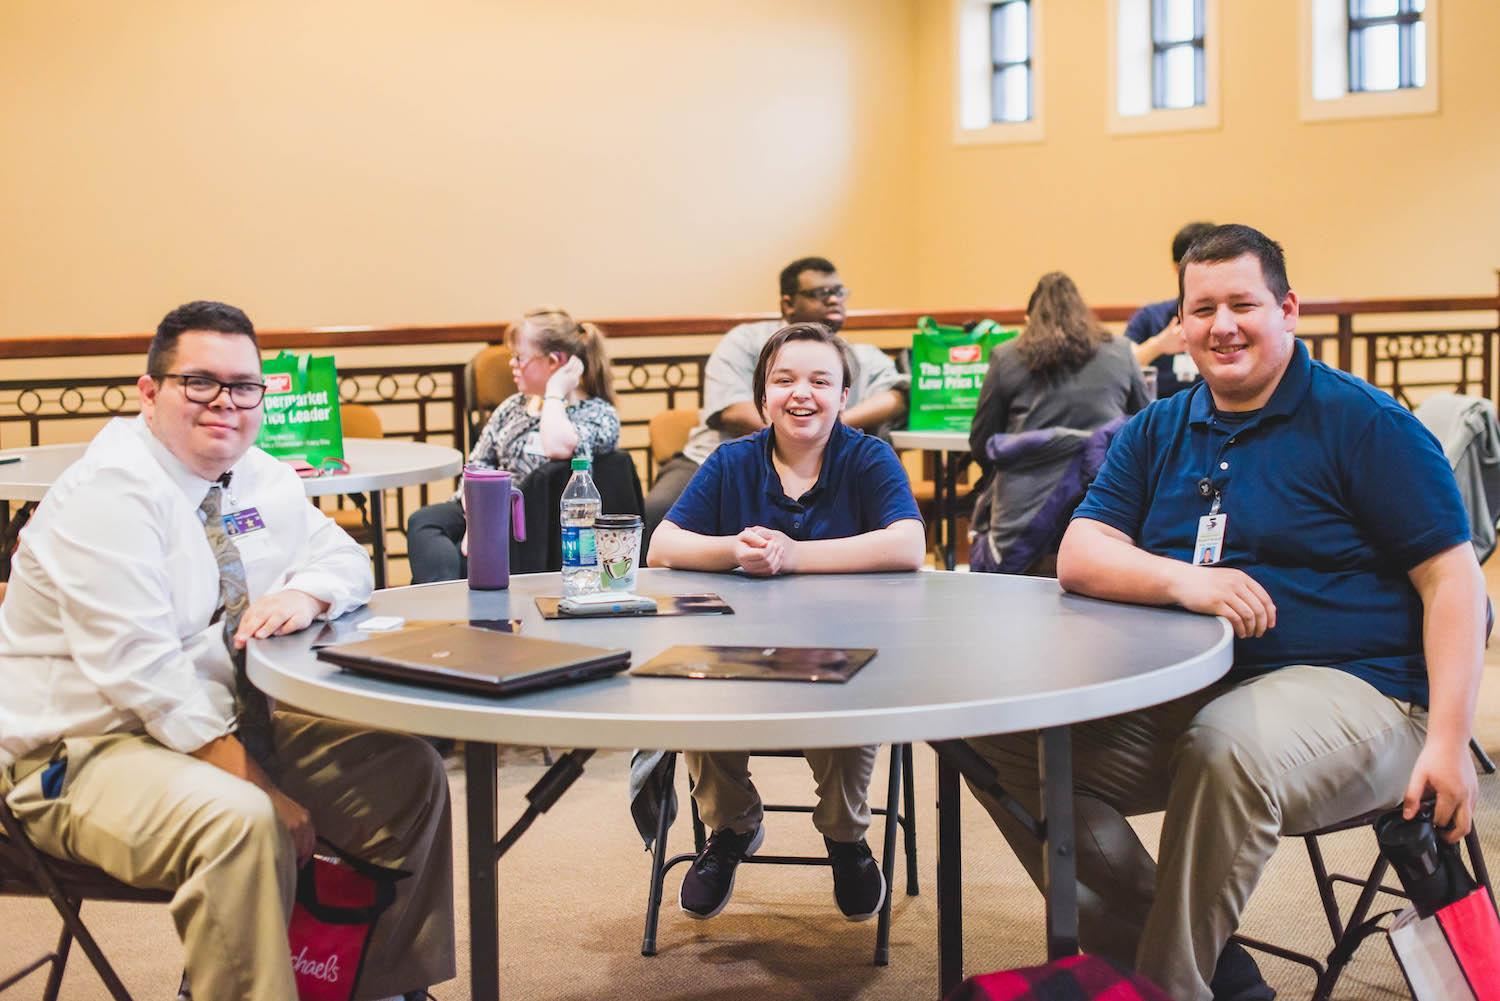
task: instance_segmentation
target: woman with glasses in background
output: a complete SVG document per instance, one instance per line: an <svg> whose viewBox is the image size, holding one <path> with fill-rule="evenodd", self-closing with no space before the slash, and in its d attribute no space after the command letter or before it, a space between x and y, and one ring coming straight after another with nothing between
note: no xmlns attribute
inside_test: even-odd
<svg viewBox="0 0 1500 1001"><path fill-rule="evenodd" d="M564 310L549 307L530 310L507 330L506 341L512 353L511 371L519 390L494 410L469 456L468 465L510 471L518 482L549 461L592 456L616 449L620 430L603 331L592 323L578 323ZM460 494L451 500L422 507L408 521L409 557L413 583L460 579L465 575L466 522Z"/></svg>

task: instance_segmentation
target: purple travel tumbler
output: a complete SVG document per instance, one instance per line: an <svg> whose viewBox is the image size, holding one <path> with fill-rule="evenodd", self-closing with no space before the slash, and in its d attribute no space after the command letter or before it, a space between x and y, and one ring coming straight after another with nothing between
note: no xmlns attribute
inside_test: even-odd
<svg viewBox="0 0 1500 1001"><path fill-rule="evenodd" d="M508 588L509 579L509 543L513 531L517 541L525 541L523 496L508 471L471 467L464 467L463 486L468 536L468 582L471 589L491 590Z"/></svg>

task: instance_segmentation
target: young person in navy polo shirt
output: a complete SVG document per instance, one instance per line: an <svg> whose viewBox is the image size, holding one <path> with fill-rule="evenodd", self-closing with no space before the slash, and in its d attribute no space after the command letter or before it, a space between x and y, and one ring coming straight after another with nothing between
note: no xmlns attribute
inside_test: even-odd
<svg viewBox="0 0 1500 1001"><path fill-rule="evenodd" d="M1063 540L1057 567L1065 589L1105 599L1184 608L1227 618L1236 635L1234 667L1221 683L1171 703L1073 728L1077 797L1080 928L1083 948L1135 966L1178 1001L1264 1001L1275 996L1244 949L1227 942L1282 833L1313 829L1397 804L1411 817L1424 797L1435 797L1435 820L1453 842L1469 831L1478 789L1469 742L1482 660L1485 594L1461 499L1442 449L1406 409L1355 377L1313 361L1294 335L1299 310L1278 244L1247 226L1222 226L1197 239L1182 261L1179 280L1181 329L1204 382L1144 410L1121 432ZM1024 734L975 741L1006 789L1036 801L1035 741ZM1033 875L1040 872L1039 852L999 804L980 796ZM1137 839L1124 816L1166 810L1157 863Z"/></svg>
<svg viewBox="0 0 1500 1001"><path fill-rule="evenodd" d="M755 404L768 426L753 435L720 445L706 460L652 537L648 565L705 571L741 570L752 575L919 570L925 557L925 535L906 472L888 444L843 425L838 418L850 391L849 348L826 325L798 322L775 332L759 355L753 382ZM762 843L762 803L750 778L746 752L685 753L700 814L713 833L681 885L680 906L690 917L716 917L729 900L738 863ZM825 838L833 869L836 902L848 920L865 920L880 912L887 887L864 839L870 820L868 790L877 747L805 751L820 790L812 821Z"/></svg>

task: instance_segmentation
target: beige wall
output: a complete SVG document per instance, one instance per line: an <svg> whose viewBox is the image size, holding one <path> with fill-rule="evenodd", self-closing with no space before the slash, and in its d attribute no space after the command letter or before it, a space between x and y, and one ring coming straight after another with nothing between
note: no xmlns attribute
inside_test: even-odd
<svg viewBox="0 0 1500 1001"><path fill-rule="evenodd" d="M4 0L0 23L0 334L144 329L184 298L215 297L243 304L260 326L492 320L552 300L593 316L774 309L776 270L796 254L825 253L838 262L865 307L903 307L915 298L912 128L915 0L636 0L212 0Z"/></svg>
<svg viewBox="0 0 1500 1001"><path fill-rule="evenodd" d="M1306 298L1493 293L1500 260L1500 63L1493 51L1500 34L1500 4L1492 0L1442 0L1440 113L1431 116L1304 124L1298 120L1299 0L1223 0L1221 129L1157 135L1107 135L1107 0L1041 0L1045 5L1045 141L1040 144L960 148L952 143L953 65L949 0L924 0L919 4L917 168L919 301L946 305L1023 303L1038 276L1056 267L1073 273L1088 298L1097 303L1128 302L1171 294L1170 239L1177 226L1193 218L1252 223L1285 243L1294 284Z"/></svg>
<svg viewBox="0 0 1500 1001"><path fill-rule="evenodd" d="M1209 132L1117 137L1106 134L1106 0L1046 0L1046 142L1022 146L956 147L951 139L952 37L949 0L636 0L437 0L420 6L394 0L132 0L5 0L0 22L0 334L145 329L170 305L195 296L242 302L262 326L492 320L547 300L593 315L653 315L770 309L776 268L799 252L833 255L865 307L1019 304L1045 269L1071 270L1094 302L1130 302L1168 292L1167 245L1175 226L1190 217L1252 221L1286 242L1298 290L1309 297L1488 292L1500 260L1500 64L1489 51L1500 34L1500 2L1444 0L1440 115L1303 125L1297 118L1298 0L1223 0L1223 127Z"/></svg>

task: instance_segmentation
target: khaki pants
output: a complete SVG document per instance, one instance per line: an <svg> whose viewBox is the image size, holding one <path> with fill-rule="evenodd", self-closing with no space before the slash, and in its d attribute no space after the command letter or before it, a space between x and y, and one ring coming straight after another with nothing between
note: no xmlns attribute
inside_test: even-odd
<svg viewBox="0 0 1500 1001"><path fill-rule="evenodd" d="M0 789L40 851L93 865L129 884L173 891L170 912L185 947L187 975L197 998L284 1001L297 997L289 957L287 925L294 899L296 864L289 835L275 817L269 798L255 786L137 733L70 739L28 755L0 774ZM398 883L396 902L382 916L371 939L357 997L382 999L454 977L451 834L447 783L441 760L423 740L288 712L276 712L272 719L281 766L278 786L310 812L318 834L356 857L413 873ZM43 769L57 755L67 759L61 794L47 799L40 786Z"/></svg>
<svg viewBox="0 0 1500 1001"><path fill-rule="evenodd" d="M818 801L811 818L816 829L831 840L851 843L864 837L871 820L867 794L879 745L848 748L807 750L803 753L815 776ZM763 820L762 801L750 778L747 752L683 753L693 782L693 795L701 818L711 832L727 828L742 834L754 830Z"/></svg>
<svg viewBox="0 0 1500 1001"><path fill-rule="evenodd" d="M1179 1001L1212 1001L1207 981L1281 835L1310 830L1400 802L1425 736L1426 710L1387 697L1348 673L1329 668L1288 667L1239 684L1223 684L1156 707L1072 727L1080 930L1083 948L1139 970ZM969 741L998 770L1000 784L1034 811L1039 801L1035 734L1019 733ZM1041 881L1040 847L996 800L974 789L1037 884ZM1157 862L1143 847L1124 817L1166 810Z"/></svg>

